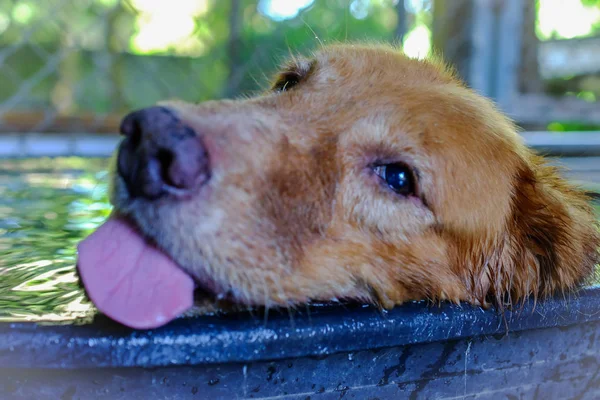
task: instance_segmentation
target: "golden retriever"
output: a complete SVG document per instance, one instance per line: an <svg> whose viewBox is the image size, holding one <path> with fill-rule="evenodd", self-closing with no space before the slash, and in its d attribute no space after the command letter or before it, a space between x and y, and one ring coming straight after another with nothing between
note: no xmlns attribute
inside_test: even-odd
<svg viewBox="0 0 600 400"><path fill-rule="evenodd" d="M530 297L539 298L572 290L592 274L599 257L600 235L587 196L560 177L557 170L524 146L515 126L487 100L468 88L442 62L411 59L387 46L339 45L321 48L310 58L294 58L283 67L271 90L255 98L190 104L174 101L131 113L120 127L125 137L116 155L111 199L116 214L80 246L79 269L87 291L100 310L124 324L143 329L163 324L191 305L193 288L198 285L218 297L249 305L280 306L335 299L352 299L392 307L409 300L430 299L504 307Z"/></svg>

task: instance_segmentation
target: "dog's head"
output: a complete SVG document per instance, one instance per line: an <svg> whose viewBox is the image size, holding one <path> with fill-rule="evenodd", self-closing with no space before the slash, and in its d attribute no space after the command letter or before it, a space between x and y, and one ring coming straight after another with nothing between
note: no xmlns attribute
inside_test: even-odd
<svg viewBox="0 0 600 400"><path fill-rule="evenodd" d="M478 304L513 302L531 295L540 296L571 289L591 273L598 258L599 237L592 211L585 197L524 146L512 123L499 113L491 103L462 85L442 63L410 59L391 48L346 45L324 48L310 58L296 58L284 66L271 90L256 98L193 104L169 102L131 114L123 122L124 139L116 157L112 200L117 214L130 220L142 234L206 290L242 303L272 306L348 297L389 306L415 299L466 301Z"/></svg>

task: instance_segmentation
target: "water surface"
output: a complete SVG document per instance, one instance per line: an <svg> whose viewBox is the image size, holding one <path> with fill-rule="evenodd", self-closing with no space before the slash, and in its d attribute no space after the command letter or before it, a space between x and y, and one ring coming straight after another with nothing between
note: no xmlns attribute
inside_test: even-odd
<svg viewBox="0 0 600 400"><path fill-rule="evenodd" d="M107 159L58 158L53 159L0 160L0 321L88 322L95 313L95 309L85 297L75 272L76 244L93 231L109 215L111 208L107 199Z"/></svg>

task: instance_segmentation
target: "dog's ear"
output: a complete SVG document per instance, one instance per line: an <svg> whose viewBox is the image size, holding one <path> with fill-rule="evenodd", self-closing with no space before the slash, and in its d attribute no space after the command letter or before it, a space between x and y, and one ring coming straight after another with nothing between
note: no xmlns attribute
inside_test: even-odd
<svg viewBox="0 0 600 400"><path fill-rule="evenodd" d="M526 152L526 158L515 175L512 214L507 222L506 235L503 239L495 265L488 265L488 291L486 297L498 306L510 305L517 299L523 300L531 295L535 298L567 293L591 277L600 258L600 234L594 213L587 196L579 189L566 182L561 176L558 168L548 165L542 157Z"/></svg>

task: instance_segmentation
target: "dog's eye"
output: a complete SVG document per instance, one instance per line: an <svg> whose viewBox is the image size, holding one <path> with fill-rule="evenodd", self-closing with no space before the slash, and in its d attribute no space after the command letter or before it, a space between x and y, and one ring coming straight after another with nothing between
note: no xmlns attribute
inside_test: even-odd
<svg viewBox="0 0 600 400"><path fill-rule="evenodd" d="M301 78L300 74L296 72L286 72L281 74L278 78L276 82L273 86L273 91L283 92L288 90L294 87L300 82Z"/></svg>
<svg viewBox="0 0 600 400"><path fill-rule="evenodd" d="M389 187L397 193L405 196L414 195L416 186L413 172L408 166L402 163L392 163L394 164L378 165L373 168L373 170L380 178L384 180Z"/></svg>

